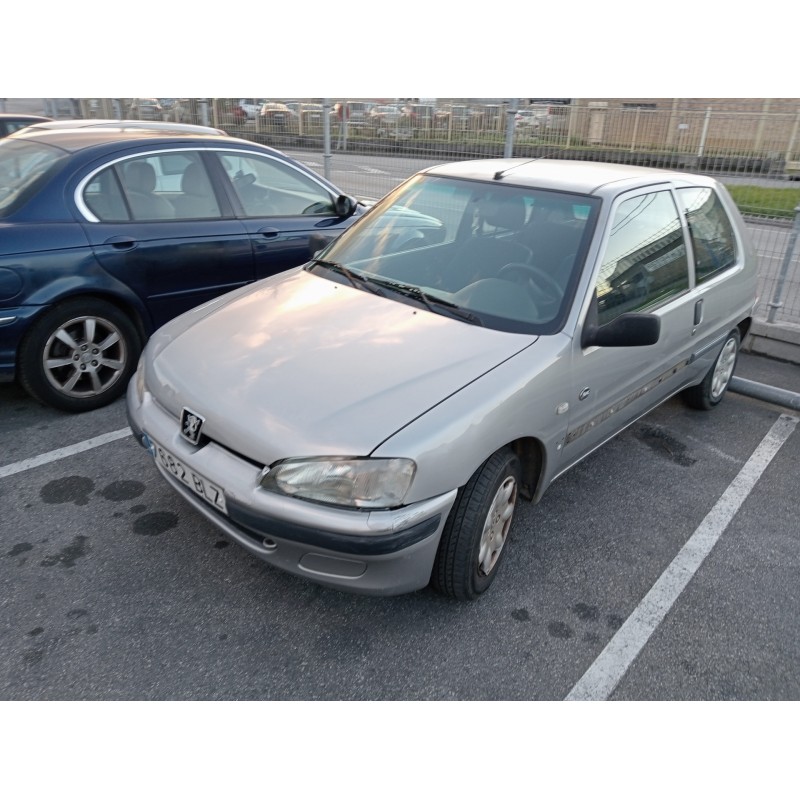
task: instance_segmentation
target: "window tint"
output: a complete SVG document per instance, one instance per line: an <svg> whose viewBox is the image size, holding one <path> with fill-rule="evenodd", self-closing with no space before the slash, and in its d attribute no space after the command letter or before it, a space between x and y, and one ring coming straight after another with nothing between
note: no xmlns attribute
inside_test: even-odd
<svg viewBox="0 0 800 800"><path fill-rule="evenodd" d="M217 154L243 207L245 215L250 217L269 216L330 215L334 210L333 198L319 183L291 166L276 159L239 153Z"/></svg>
<svg viewBox="0 0 800 800"><path fill-rule="evenodd" d="M736 263L736 252L735 239L729 218L717 194L710 188L697 187L678 190L678 195L684 207L689 225L695 260L696 279L699 284Z"/></svg>
<svg viewBox="0 0 800 800"><path fill-rule="evenodd" d="M107 222L130 221L130 216L113 168L109 168L97 174L85 187L83 193L84 202L100 221Z"/></svg>
<svg viewBox="0 0 800 800"><path fill-rule="evenodd" d="M125 160L98 173L85 187L83 197L86 204L101 221L110 222L133 220L137 221L171 219L199 219L220 218L221 212L211 182L199 154L191 151L161 154Z"/></svg>
<svg viewBox="0 0 800 800"><path fill-rule="evenodd" d="M637 311L656 306L688 289L688 265L685 244L677 211L670 192L661 191L632 198L621 203L614 214L610 236L604 257L597 286L599 323L605 324L625 312Z"/></svg>
<svg viewBox="0 0 800 800"><path fill-rule="evenodd" d="M60 163L70 157L63 151L37 143L11 140L0 140L0 218L10 215L25 203L47 180L50 174L57 169Z"/></svg>

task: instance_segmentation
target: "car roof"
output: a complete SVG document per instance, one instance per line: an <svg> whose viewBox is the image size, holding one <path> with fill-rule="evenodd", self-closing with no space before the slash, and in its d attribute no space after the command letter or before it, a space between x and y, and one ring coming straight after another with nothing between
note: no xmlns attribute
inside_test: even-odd
<svg viewBox="0 0 800 800"><path fill-rule="evenodd" d="M26 135L30 135L31 131L48 130L59 130L93 128L128 129L144 129L158 131L172 131L184 133L204 133L218 135L228 135L226 131L212 127L193 124L157 121L124 120L106 119L52 120L40 117L41 121L26 128Z"/></svg>
<svg viewBox="0 0 800 800"><path fill-rule="evenodd" d="M117 143L128 142L132 143L141 142L164 143L178 141L199 143L207 142L219 145L235 143L260 148L264 146L249 141L211 133L193 133L167 128L137 127L103 127L39 128L34 129L23 129L8 136L4 140L18 140L33 141L60 148L69 152L77 152L88 148Z"/></svg>
<svg viewBox="0 0 800 800"><path fill-rule="evenodd" d="M43 116L24 113L4 112L0 114L0 120L25 121L29 120L33 122L42 122L51 121L50 117Z"/></svg>
<svg viewBox="0 0 800 800"><path fill-rule="evenodd" d="M445 164L422 170L426 174L446 176L473 180L498 182L507 185L542 188L586 194L603 194L605 188L613 184L614 192L631 187L661 183L668 181L691 183L695 185L715 185L716 181L709 177L663 169L613 163L546 159L516 159L486 159Z"/></svg>

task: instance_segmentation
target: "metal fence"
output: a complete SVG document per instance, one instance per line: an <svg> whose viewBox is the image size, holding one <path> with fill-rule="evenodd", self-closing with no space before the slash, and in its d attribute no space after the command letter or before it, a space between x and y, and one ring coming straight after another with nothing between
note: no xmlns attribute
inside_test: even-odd
<svg viewBox="0 0 800 800"><path fill-rule="evenodd" d="M491 101L468 99L426 100L305 99L297 100L258 98L247 100L228 98L156 100L102 98L46 102L45 112L53 116L154 119L212 125L235 135L308 157L308 162L347 191L360 196L379 196L421 167L444 161L503 156L538 157L618 162L715 174L728 188L748 221L760 258L759 318L775 323L800 324L800 271L798 267L797 232L800 220L800 164L800 100L587 100L529 102L517 99ZM338 165L356 159L362 168L336 171Z"/></svg>

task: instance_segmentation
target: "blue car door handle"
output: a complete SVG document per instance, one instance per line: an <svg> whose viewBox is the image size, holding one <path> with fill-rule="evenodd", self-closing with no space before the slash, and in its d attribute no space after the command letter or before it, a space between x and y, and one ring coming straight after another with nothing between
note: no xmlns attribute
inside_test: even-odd
<svg viewBox="0 0 800 800"><path fill-rule="evenodd" d="M103 243L106 245L111 245L113 248L122 250L134 248L137 244L137 240L127 236L118 235L109 238Z"/></svg>
<svg viewBox="0 0 800 800"><path fill-rule="evenodd" d="M263 227L256 232L266 238L276 238L279 234L281 230L271 227Z"/></svg>

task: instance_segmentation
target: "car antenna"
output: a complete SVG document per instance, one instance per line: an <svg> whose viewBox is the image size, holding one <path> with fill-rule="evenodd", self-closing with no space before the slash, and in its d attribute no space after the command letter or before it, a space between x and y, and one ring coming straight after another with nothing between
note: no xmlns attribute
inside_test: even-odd
<svg viewBox="0 0 800 800"><path fill-rule="evenodd" d="M501 180L506 174L513 170L521 167L525 165L541 159L550 157L553 154L562 150L566 149L566 146L558 146L560 147L555 147L548 151L540 155L498 171L494 173L493 180Z"/></svg>

